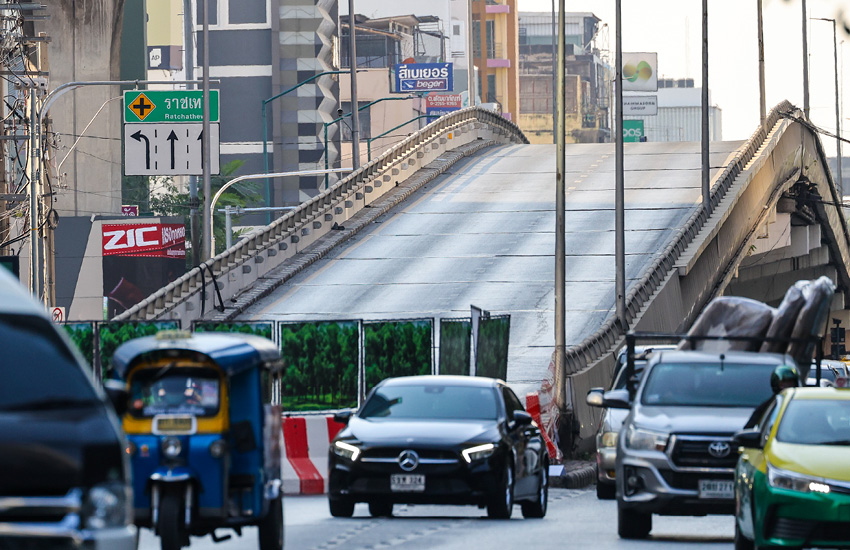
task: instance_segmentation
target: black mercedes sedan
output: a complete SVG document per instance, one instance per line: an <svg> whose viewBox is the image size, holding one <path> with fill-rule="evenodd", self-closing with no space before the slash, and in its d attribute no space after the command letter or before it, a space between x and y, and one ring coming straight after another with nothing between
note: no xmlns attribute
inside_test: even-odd
<svg viewBox="0 0 850 550"><path fill-rule="evenodd" d="M331 514L336 517L351 517L356 502L367 502L371 516L391 516L394 504L453 504L486 507L489 518L509 519L515 502L520 504L524 517L540 518L546 514L548 495L548 454L539 429L512 390L501 381L482 377L438 376L417 376L383 380L372 390L358 411L338 413L336 419L348 424L331 442L329 454L329 502Z"/></svg>

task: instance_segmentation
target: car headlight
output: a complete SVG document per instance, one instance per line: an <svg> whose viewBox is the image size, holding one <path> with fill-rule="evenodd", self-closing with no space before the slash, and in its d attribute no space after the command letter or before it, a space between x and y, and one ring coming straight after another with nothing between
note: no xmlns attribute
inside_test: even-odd
<svg viewBox="0 0 850 550"><path fill-rule="evenodd" d="M356 461L362 450L354 445L341 441L335 441L332 447L334 454L346 459L353 461Z"/></svg>
<svg viewBox="0 0 850 550"><path fill-rule="evenodd" d="M162 442L162 451L165 457L172 459L177 458L181 454L182 450L182 445L179 439L172 437L166 437Z"/></svg>
<svg viewBox="0 0 850 550"><path fill-rule="evenodd" d="M825 494L830 492L830 487L820 479L814 478L783 470L768 465L767 469L769 486L775 488L807 493L812 492L823 493Z"/></svg>
<svg viewBox="0 0 850 550"><path fill-rule="evenodd" d="M629 427L626 435L625 446L631 449L638 450L651 450L663 452L666 450L669 433L661 432L637 428L633 425Z"/></svg>
<svg viewBox="0 0 850 550"><path fill-rule="evenodd" d="M468 448L461 451L462 456L466 461L468 463L486 458L492 455L495 451L496 445L492 443L488 443Z"/></svg>
<svg viewBox="0 0 850 550"><path fill-rule="evenodd" d="M88 529L100 529L124 526L132 522L131 499L129 494L130 488L122 483L104 483L92 487L87 494L83 509L85 524Z"/></svg>
<svg viewBox="0 0 850 550"><path fill-rule="evenodd" d="M618 432L603 432L601 439L600 446L601 448L615 447L617 446L618 438Z"/></svg>

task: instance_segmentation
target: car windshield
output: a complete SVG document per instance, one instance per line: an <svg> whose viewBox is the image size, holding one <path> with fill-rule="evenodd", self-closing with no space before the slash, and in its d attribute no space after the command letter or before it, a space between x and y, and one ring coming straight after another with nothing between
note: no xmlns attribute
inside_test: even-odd
<svg viewBox="0 0 850 550"><path fill-rule="evenodd" d="M388 420L403 419L496 420L498 411L496 389L489 387L455 386L449 385L428 384L426 385L394 385L384 386L376 390L365 403L359 415L360 418Z"/></svg>
<svg viewBox="0 0 850 550"><path fill-rule="evenodd" d="M80 364L48 320L33 316L15 315L0 315L0 347L3 351L0 360L0 411L46 410L95 405L99 400L91 383Z"/></svg>
<svg viewBox="0 0 850 550"><path fill-rule="evenodd" d="M780 441L786 443L817 445L850 445L850 401L844 400L822 400L794 399L788 405L780 421L776 437Z"/></svg>
<svg viewBox="0 0 850 550"><path fill-rule="evenodd" d="M681 364L667 363L657 364L650 373L642 392L642 404L652 406L694 406L717 407L741 407L754 408L771 396L770 376L776 365L772 364L739 364L738 363L691 363Z"/></svg>
<svg viewBox="0 0 850 550"><path fill-rule="evenodd" d="M834 382L836 378L836 373L828 366L824 364L821 367L821 380L828 380ZM817 368L815 364L813 364L809 372L808 377L812 379L816 379L817 373Z"/></svg>
<svg viewBox="0 0 850 550"><path fill-rule="evenodd" d="M220 398L220 387L218 375L215 370L209 368L189 367L175 367L171 364L166 364L158 368L146 368L135 373L132 377L130 387L130 414L137 417L150 417L161 414L189 414L197 416L214 416L218 413Z"/></svg>

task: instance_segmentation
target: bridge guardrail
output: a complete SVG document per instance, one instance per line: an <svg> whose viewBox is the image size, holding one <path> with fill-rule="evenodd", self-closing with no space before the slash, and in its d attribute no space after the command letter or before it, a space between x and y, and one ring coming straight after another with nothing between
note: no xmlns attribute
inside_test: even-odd
<svg viewBox="0 0 850 550"><path fill-rule="evenodd" d="M234 271L241 266L244 274L252 272L252 266L246 264L251 257L261 264L265 259L257 256L256 251L268 251L268 257L276 256L278 251L273 245L280 244L280 250L287 250L286 238L294 244L307 235L312 235L311 241L329 230L330 223L337 215L347 219L366 206L367 195L402 171L413 172L421 160L447 144L449 133L464 134L468 132L483 131L504 142L529 143L517 125L492 111L478 107L469 107L439 118L319 194L276 220L258 233L241 240L226 250L188 272L114 318L115 320L156 319L198 294L206 285L202 271L207 269L220 279L224 275L235 275L235 286L227 280L214 283L219 290L226 286L225 301L251 285L239 282L244 278ZM190 312L195 306L186 306ZM240 284L243 288L231 288ZM317 229L325 230L318 234Z"/></svg>
<svg viewBox="0 0 850 550"><path fill-rule="evenodd" d="M735 158L724 169L718 176L711 190L708 210L700 209L694 212L667 247L656 258L638 282L628 290L626 300L626 319L629 326L636 319L643 307L665 279L680 256L697 235L731 186L747 165L752 160L772 129L784 113L794 108L788 101L783 101L772 109L764 125L754 132ZM604 356L618 340L625 336L625 332L615 317L611 314L598 330L579 344L566 350L565 374L568 376L579 372ZM561 387L563 381L558 379L556 374L555 387Z"/></svg>

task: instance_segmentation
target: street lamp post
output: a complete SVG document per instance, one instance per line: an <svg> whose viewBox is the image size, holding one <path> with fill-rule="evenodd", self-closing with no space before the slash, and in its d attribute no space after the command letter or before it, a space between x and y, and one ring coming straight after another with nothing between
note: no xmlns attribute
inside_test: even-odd
<svg viewBox="0 0 850 550"><path fill-rule="evenodd" d="M555 100L557 109L555 142L556 146L556 181L555 268L555 360L557 388L556 386L557 403L562 412L566 412L568 393L566 372L565 303L565 183L566 172L565 159L565 44L565 0L559 0L558 15L557 78L556 96Z"/></svg>
<svg viewBox="0 0 850 550"><path fill-rule="evenodd" d="M840 97L839 76L837 31L835 19L825 18L814 18L812 19L831 22L833 27L834 55L835 89L835 103L837 162L837 185L839 197L843 197L842 155L841 131L840 118Z"/></svg>
<svg viewBox="0 0 850 550"><path fill-rule="evenodd" d="M621 0L616 0L615 74L616 106L615 167L615 306L616 316L621 328L625 331L627 327L625 299L625 259L624 200L624 146L623 81L622 70L623 66Z"/></svg>
<svg viewBox="0 0 850 550"><path fill-rule="evenodd" d="M709 75L708 34L708 0L703 0L702 5L702 58L703 62L702 71L702 129L701 136L702 170L701 174L702 178L702 188L703 208L708 211L710 204L710 171L709 166L710 162L709 151Z"/></svg>
<svg viewBox="0 0 850 550"><path fill-rule="evenodd" d="M806 118L808 118L810 110L809 89L808 60L807 31L807 26L808 22L807 13L806 0L802 0L802 32L803 82L803 93L804 113Z"/></svg>
<svg viewBox="0 0 850 550"><path fill-rule="evenodd" d="M350 89L352 112L360 112L357 107L358 103L357 83L356 74L357 61L355 31L356 23L355 23L354 0L349 0L349 59L350 81ZM358 116L353 116L351 125L352 141L352 165L355 171L360 167L360 149L359 145L360 133L359 113Z"/></svg>
<svg viewBox="0 0 850 550"><path fill-rule="evenodd" d="M325 188L328 188L328 175L329 163L327 151L328 151L328 127L342 120L347 117L352 116L353 111L341 116L331 121L323 123L324 140L325 176ZM386 97L378 99L368 103L363 106L358 108L357 112L361 111L370 107L373 105L383 101L394 101L412 99L414 99L418 96L405 96L403 97ZM359 168L359 164L353 164L353 170L355 171ZM351 118L355 121L359 116Z"/></svg>
<svg viewBox="0 0 850 550"><path fill-rule="evenodd" d="M758 70L760 98L759 104L760 110L760 125L764 127L766 120L765 73L764 54L763 19L762 0L757 0L758 54L759 55Z"/></svg>

